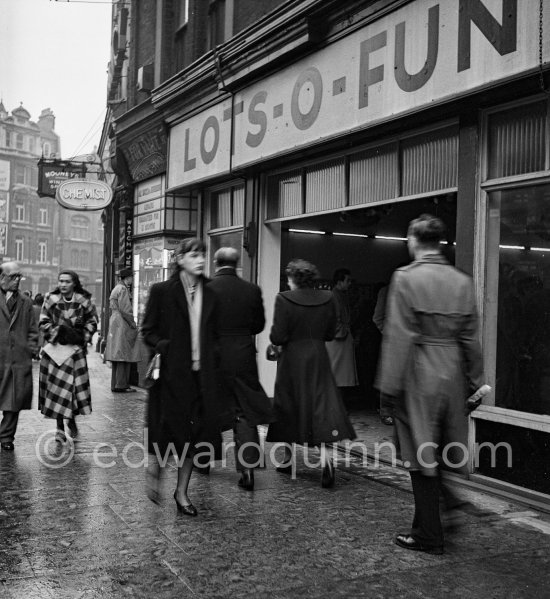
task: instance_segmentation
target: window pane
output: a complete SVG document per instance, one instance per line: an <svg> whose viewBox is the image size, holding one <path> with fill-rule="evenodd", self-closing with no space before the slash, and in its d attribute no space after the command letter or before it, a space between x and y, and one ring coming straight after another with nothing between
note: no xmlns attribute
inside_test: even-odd
<svg viewBox="0 0 550 599"><path fill-rule="evenodd" d="M232 226L242 226L244 222L245 198L245 189L243 185L242 187L234 188L233 193L233 207Z"/></svg>
<svg viewBox="0 0 550 599"><path fill-rule="evenodd" d="M268 218L274 218L298 215L302 213L302 180L301 171L297 170L268 177L267 189L268 199Z"/></svg>
<svg viewBox="0 0 550 599"><path fill-rule="evenodd" d="M355 155L350 158L350 205L355 205L384 200L399 196L398 179L398 155L396 143L371 149Z"/></svg>
<svg viewBox="0 0 550 599"><path fill-rule="evenodd" d="M343 158L325 163L321 165L308 168L306 174L306 212L315 212L337 208L341 207L345 207L345 164Z"/></svg>
<svg viewBox="0 0 550 599"><path fill-rule="evenodd" d="M229 189L212 195L212 228L222 228L231 226L232 222L231 213L231 189Z"/></svg>
<svg viewBox="0 0 550 599"><path fill-rule="evenodd" d="M496 338L495 399L496 406L534 413L550 414L550 222L547 208L550 202L550 185L544 185L492 193L490 198L488 231L489 235L489 264L492 256L493 275L488 272L488 298L498 296Z"/></svg>
<svg viewBox="0 0 550 599"><path fill-rule="evenodd" d="M545 142L546 102L537 102L491 115L489 119L489 134L488 154L489 158L488 177L491 179L544 170L545 152Z"/></svg>

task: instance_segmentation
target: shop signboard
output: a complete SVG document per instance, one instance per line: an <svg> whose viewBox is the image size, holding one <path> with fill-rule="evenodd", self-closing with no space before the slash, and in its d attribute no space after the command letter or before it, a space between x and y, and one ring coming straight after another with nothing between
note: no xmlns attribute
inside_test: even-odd
<svg viewBox="0 0 550 599"><path fill-rule="evenodd" d="M136 216L136 235L140 235L149 234L153 232L158 232L162 230L162 211L157 211L145 214Z"/></svg>
<svg viewBox="0 0 550 599"><path fill-rule="evenodd" d="M437 2L433 0L415 0L376 20L263 80L236 93L234 99L234 148L231 167L239 168L354 131L364 129L437 104L441 104L517 77L539 67L539 0L449 0ZM231 131L230 103L222 103L175 126L170 133L169 188L185 185L228 172ZM542 64L550 62L550 35L542 38ZM544 11L542 31L550 31L550 11Z"/></svg>
<svg viewBox="0 0 550 599"><path fill-rule="evenodd" d="M83 163L74 163L63 161L54 161L40 160L38 163L38 187L37 192L40 197L50 197L55 198L57 189L60 184L70 179L82 178L85 173L85 168Z"/></svg>
<svg viewBox="0 0 550 599"><path fill-rule="evenodd" d="M147 131L139 135L126 144L121 145L121 149L128 165L133 181L142 181L160 173L166 171L167 138L163 124L158 126Z"/></svg>
<svg viewBox="0 0 550 599"><path fill-rule="evenodd" d="M7 191L0 191L0 223L4 223L7 222L8 210L8 200L9 196Z"/></svg>
<svg viewBox="0 0 550 599"><path fill-rule="evenodd" d="M0 160L0 190L5 191L9 191L10 181L10 161Z"/></svg>
<svg viewBox="0 0 550 599"><path fill-rule="evenodd" d="M85 211L101 210L108 206L112 200L113 195L111 187L102 181L83 179L73 179L62 182L56 190L56 199L61 206L72 210Z"/></svg>
<svg viewBox="0 0 550 599"><path fill-rule="evenodd" d="M165 204L164 190L165 186L163 176L158 176L141 183L136 186L134 194L134 212L135 216L134 221L135 235L139 236L161 231L163 226L163 219Z"/></svg>

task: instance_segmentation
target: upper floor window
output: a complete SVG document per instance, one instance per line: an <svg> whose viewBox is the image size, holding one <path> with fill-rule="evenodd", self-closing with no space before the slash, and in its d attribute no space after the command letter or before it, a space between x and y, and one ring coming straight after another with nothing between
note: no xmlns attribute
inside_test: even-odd
<svg viewBox="0 0 550 599"><path fill-rule="evenodd" d="M23 136L21 133L17 133L16 136L16 147L18 150L22 150L23 148Z"/></svg>
<svg viewBox="0 0 550 599"><path fill-rule="evenodd" d="M90 223L88 218L80 216L74 216L71 218L70 231L70 236L72 239L85 240L89 240L89 231Z"/></svg>
<svg viewBox="0 0 550 599"><path fill-rule="evenodd" d="M21 204L19 204L15 206L15 211L14 220L20 222L24 222L25 220L25 206Z"/></svg>
<svg viewBox="0 0 550 599"><path fill-rule="evenodd" d="M47 225L48 223L48 209L46 208L40 208L39 211L39 220L38 224L41 225Z"/></svg>
<svg viewBox="0 0 550 599"><path fill-rule="evenodd" d="M35 149L35 141L33 137L29 137L28 140L28 151L34 153Z"/></svg>
<svg viewBox="0 0 550 599"><path fill-rule="evenodd" d="M23 261L24 257L24 239L21 237L16 237L15 240L15 250L16 260L19 261Z"/></svg>
<svg viewBox="0 0 550 599"><path fill-rule="evenodd" d="M71 266L74 268L79 268L79 251L75 249L74 249L72 250L71 251Z"/></svg>
<svg viewBox="0 0 550 599"><path fill-rule="evenodd" d="M42 264L46 263L47 259L47 241L43 240L38 242L38 251L37 262Z"/></svg>
<svg viewBox="0 0 550 599"><path fill-rule="evenodd" d="M43 156L47 158L50 157L51 151L51 145L49 142L45 142L42 147L42 150Z"/></svg>
<svg viewBox="0 0 550 599"><path fill-rule="evenodd" d="M225 41L225 0L211 0L210 2L208 24L208 46L211 50Z"/></svg>
<svg viewBox="0 0 550 599"><path fill-rule="evenodd" d="M19 184L23 184L31 186L37 185L38 180L37 173L37 169L31 166L27 166L17 165L15 172L15 182Z"/></svg>
<svg viewBox="0 0 550 599"><path fill-rule="evenodd" d="M89 269L90 267L89 252L86 250L82 250L80 253L80 259L79 268Z"/></svg>

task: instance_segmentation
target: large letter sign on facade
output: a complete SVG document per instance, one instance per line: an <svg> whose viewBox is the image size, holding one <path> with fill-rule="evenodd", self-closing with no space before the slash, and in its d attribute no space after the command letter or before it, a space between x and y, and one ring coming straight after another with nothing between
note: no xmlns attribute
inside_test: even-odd
<svg viewBox="0 0 550 599"><path fill-rule="evenodd" d="M226 101L175 126L170 132L170 155L169 187L173 188L227 173L232 168L242 168L272 157L283 155L354 130L360 130L439 103L449 102L478 89L523 76L526 72L539 66L539 0L416 0L372 22L267 78L236 93L234 99L234 134L233 156L229 155L231 128L228 120L231 104ZM543 41L543 65L550 61L550 39L547 35ZM550 30L550 10L544 12L543 32ZM204 148L207 132L216 143Z"/></svg>

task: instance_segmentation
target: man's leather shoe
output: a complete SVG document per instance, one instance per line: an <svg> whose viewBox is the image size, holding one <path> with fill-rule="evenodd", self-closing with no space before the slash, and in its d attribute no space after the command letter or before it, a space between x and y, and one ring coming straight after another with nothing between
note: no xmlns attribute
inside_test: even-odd
<svg viewBox="0 0 550 599"><path fill-rule="evenodd" d="M254 474L252 469L246 469L242 471L241 477L238 483L239 487L240 487L246 490L252 491L254 488Z"/></svg>
<svg viewBox="0 0 550 599"><path fill-rule="evenodd" d="M403 548L416 551L421 551L427 553L436 555L440 555L444 553L444 549L442 545L433 546L420 543L409 534L398 534L395 538L395 544Z"/></svg>
<svg viewBox="0 0 550 599"><path fill-rule="evenodd" d="M74 419L69 419L67 423L67 427L70 435L73 439L77 437L78 435L78 427L77 427L75 419L73 418Z"/></svg>
<svg viewBox="0 0 550 599"><path fill-rule="evenodd" d="M1 449L4 451L13 451L14 449L14 444L11 442L2 442L0 445Z"/></svg>

